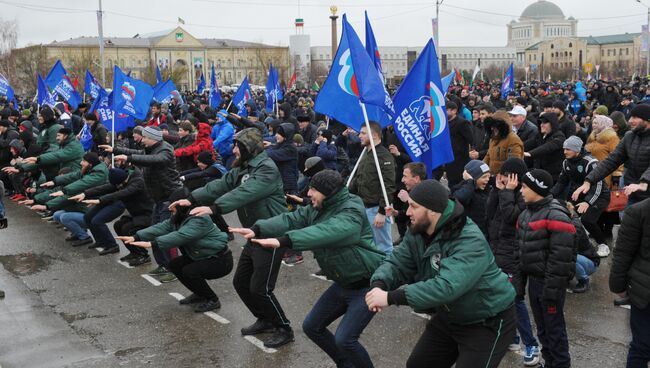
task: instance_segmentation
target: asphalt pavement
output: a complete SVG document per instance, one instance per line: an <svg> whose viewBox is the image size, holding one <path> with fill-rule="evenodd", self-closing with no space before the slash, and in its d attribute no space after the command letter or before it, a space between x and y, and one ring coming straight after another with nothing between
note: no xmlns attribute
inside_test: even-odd
<svg viewBox="0 0 650 368"><path fill-rule="evenodd" d="M10 227L0 232L0 289L5 290L7 296L0 301L0 368L27 367L255 367L334 367L334 363L301 332L301 323L313 303L330 283L313 276L318 267L311 254L306 251L304 263L293 267L282 266L276 287L276 294L294 328L296 342L277 349L265 349L258 339L244 339L239 330L255 321L232 288L232 273L224 278L209 282L221 299L222 307L214 313L196 314L190 307L178 305L177 299L190 293L178 282L161 284L142 276L155 265L128 268L117 260L127 252L99 257L97 250L71 247L64 241L66 232L43 220L29 210L5 199ZM592 278L592 289L586 294L568 294L565 308L573 367L624 367L629 338L629 310L614 306L607 285L610 259L603 259L600 268ZM403 367L427 321L407 307L390 307L374 317L360 338L377 367ZM508 352L500 367L522 367L522 356L515 352ZM236 260L239 256L244 239L238 237L229 244ZM224 217L231 226L239 226L235 214Z"/></svg>

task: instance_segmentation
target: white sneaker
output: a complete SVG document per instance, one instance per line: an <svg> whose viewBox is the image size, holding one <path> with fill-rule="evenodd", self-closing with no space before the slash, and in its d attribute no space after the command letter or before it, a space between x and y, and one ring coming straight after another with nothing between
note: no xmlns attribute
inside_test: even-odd
<svg viewBox="0 0 650 368"><path fill-rule="evenodd" d="M599 244L597 249L597 253L599 257L604 258L602 257L606 257L610 254L610 250L608 246L608 245L603 243L604 244Z"/></svg>

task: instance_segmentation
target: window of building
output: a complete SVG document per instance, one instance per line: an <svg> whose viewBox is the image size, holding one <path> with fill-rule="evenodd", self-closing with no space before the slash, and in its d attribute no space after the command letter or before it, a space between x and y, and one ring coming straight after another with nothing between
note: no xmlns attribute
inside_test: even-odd
<svg viewBox="0 0 650 368"><path fill-rule="evenodd" d="M553 43L552 45L551 43L550 48L553 49L554 47Z"/></svg>
<svg viewBox="0 0 650 368"><path fill-rule="evenodd" d="M572 43L570 41L569 46L570 49L572 47Z"/></svg>

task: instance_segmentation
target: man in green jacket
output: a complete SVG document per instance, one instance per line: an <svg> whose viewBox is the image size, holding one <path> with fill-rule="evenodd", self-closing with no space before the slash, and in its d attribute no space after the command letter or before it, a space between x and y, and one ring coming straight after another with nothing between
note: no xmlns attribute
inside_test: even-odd
<svg viewBox="0 0 650 368"><path fill-rule="evenodd" d="M239 220L244 227L251 227L257 220L269 218L288 211L284 195L282 179L278 168L265 152L260 131L255 128L247 128L236 134L233 152L236 158L232 165L232 169L221 178L210 182L204 187L194 190L188 198L173 202L169 209L179 206L197 206L190 211L190 215L199 216L217 214L224 214L237 210ZM252 335L268 332L275 332L265 343L265 346L272 348L279 347L294 340L290 323L273 292L278 275L284 249L267 249L252 245L249 241L242 251L233 280L233 284L240 298L257 319L252 325L241 330L242 335Z"/></svg>
<svg viewBox="0 0 650 368"><path fill-rule="evenodd" d="M35 205L30 208L34 210L47 210L53 212L53 221L66 227L72 234L65 239L73 246L80 246L92 243L93 239L87 234L87 227L83 218L87 208L86 206L70 199L70 198L91 188L108 183L108 169L105 163L101 162L97 154L93 152L87 152L80 162L81 170L58 176L53 180L41 184L41 188L50 188L36 195L34 201ZM108 254L101 251L101 255Z"/></svg>
<svg viewBox="0 0 650 368"><path fill-rule="evenodd" d="M410 228L401 244L385 262L376 270L371 280L371 290L366 296L366 302L370 311L381 311L389 305L408 305L417 311L432 311L436 313L427 326L407 361L407 367L450 367L455 363L457 368L481 367L497 368L515 334L514 289L503 272L497 267L489 246L478 226L463 214L463 207L459 202L448 199L448 190L436 180L426 180L414 187L410 193L408 215L411 219Z"/></svg>
<svg viewBox="0 0 650 368"><path fill-rule="evenodd" d="M252 228L232 229L258 245L267 248L274 249L285 246L292 249L302 251L311 250L324 274L334 282L320 297L303 322L303 330L307 336L332 358L338 367L373 367L372 362L366 350L357 340L375 313L368 310L364 298L369 288L370 277L386 255L375 247L371 228L366 216L363 203L359 197L349 193L340 174L333 170L325 170L315 175L310 181L309 195L312 206L301 206L296 211L257 221ZM335 334L328 331L327 326L343 315Z"/></svg>
<svg viewBox="0 0 650 368"><path fill-rule="evenodd" d="M80 167L80 162L84 154L84 151L82 146L69 128L61 128L56 135L56 140L59 145L57 150L46 151L37 157L29 157L25 159L22 168L25 171L31 171L37 168L42 169L46 174L47 168L55 167L57 172L62 169L68 168L72 171L79 171ZM53 177L46 175L47 179L52 180Z"/></svg>

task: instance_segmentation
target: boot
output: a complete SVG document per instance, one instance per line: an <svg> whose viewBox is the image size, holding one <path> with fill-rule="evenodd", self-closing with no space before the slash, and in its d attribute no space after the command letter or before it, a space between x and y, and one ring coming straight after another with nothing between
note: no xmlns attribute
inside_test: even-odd
<svg viewBox="0 0 650 368"><path fill-rule="evenodd" d="M294 341L294 334L291 327L278 327L270 338L264 342L264 346L268 348L277 348L284 345Z"/></svg>
<svg viewBox="0 0 650 368"><path fill-rule="evenodd" d="M585 293L589 288L589 279L580 279L576 285L572 288L572 292L575 293Z"/></svg>
<svg viewBox="0 0 650 368"><path fill-rule="evenodd" d="M259 319L255 323L247 327L240 329L243 336L250 335L254 335L269 332L273 332L275 326L269 322Z"/></svg>

